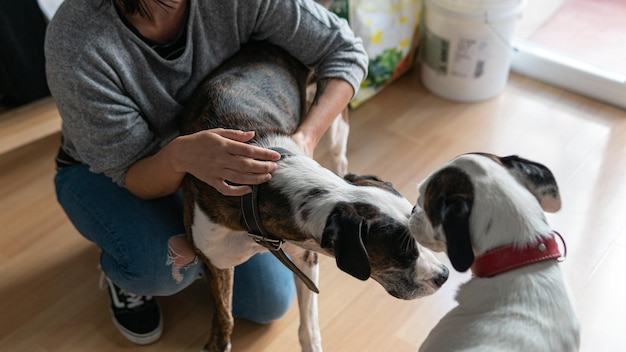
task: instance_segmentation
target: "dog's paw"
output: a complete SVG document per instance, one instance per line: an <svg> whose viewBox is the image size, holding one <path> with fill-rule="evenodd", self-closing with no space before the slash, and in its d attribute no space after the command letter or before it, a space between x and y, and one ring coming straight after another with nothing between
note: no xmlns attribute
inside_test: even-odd
<svg viewBox="0 0 626 352"><path fill-rule="evenodd" d="M223 348L220 348L214 345L209 343L202 348L201 352L231 352L232 348L232 344L231 343L227 343Z"/></svg>

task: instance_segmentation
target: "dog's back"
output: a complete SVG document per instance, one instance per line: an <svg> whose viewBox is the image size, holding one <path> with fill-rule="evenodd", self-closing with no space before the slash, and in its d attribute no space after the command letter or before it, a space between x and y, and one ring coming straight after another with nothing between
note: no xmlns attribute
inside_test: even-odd
<svg viewBox="0 0 626 352"><path fill-rule="evenodd" d="M543 351L548 352L557 351L570 352L578 350L579 340L579 323L573 305L569 299L571 295L558 263L543 262L492 278L473 278L459 288L456 298L459 305L443 317L431 332L419 351L503 351L512 352Z"/></svg>
<svg viewBox="0 0 626 352"><path fill-rule="evenodd" d="M277 135L295 144L289 136L295 132L305 114L306 104L306 90L312 71L284 50L267 42L249 42L207 77L198 87L186 105L181 117L181 134L189 134L207 129L220 128L250 131L255 131L255 137L249 142L266 147L262 142ZM188 174L184 178L182 186L185 200L185 213L186 223L192 223L194 200L203 198L207 204L213 204L210 208L205 209L211 219L235 230L245 230L243 220L240 216L240 204L239 197L228 197L221 194L216 189ZM283 145L271 145L275 147L287 148Z"/></svg>
<svg viewBox="0 0 626 352"><path fill-rule="evenodd" d="M292 135L299 125L305 111L306 89L311 70L281 48L266 42L250 42L242 47L240 51L224 63L204 80L186 105L182 116L181 134L189 134L206 129L219 128L235 129L256 132L255 140L264 138L270 135Z"/></svg>

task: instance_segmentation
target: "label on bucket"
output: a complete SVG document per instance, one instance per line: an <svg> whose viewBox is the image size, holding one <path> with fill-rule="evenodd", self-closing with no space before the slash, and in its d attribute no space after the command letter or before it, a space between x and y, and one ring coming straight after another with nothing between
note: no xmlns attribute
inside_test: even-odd
<svg viewBox="0 0 626 352"><path fill-rule="evenodd" d="M450 66L451 66L450 73L455 76L466 78L479 78L483 75L486 59L488 55L489 39L486 37L460 37L454 51Z"/></svg>
<svg viewBox="0 0 626 352"><path fill-rule="evenodd" d="M447 39L437 35L427 29L424 40L423 59L424 62L435 71L441 74L446 75L448 71L448 62L450 41Z"/></svg>

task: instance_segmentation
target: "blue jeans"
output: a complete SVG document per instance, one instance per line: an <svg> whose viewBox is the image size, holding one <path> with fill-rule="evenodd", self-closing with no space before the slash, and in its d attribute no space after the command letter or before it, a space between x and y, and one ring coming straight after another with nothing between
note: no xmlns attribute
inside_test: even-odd
<svg viewBox="0 0 626 352"><path fill-rule="evenodd" d="M76 164L59 169L55 177L55 184L58 201L76 228L84 237L93 242L101 249L100 265L105 274L118 286L130 292L141 295L163 296L172 295L182 290L204 274L204 263L198 258L181 267L173 268L169 242L171 238L185 235L181 192L153 200L140 199L102 174L91 173L85 165ZM292 273L269 253L255 255L248 261L235 268L233 299L233 315L259 323L268 323L281 317L287 312L295 295L295 287Z"/></svg>

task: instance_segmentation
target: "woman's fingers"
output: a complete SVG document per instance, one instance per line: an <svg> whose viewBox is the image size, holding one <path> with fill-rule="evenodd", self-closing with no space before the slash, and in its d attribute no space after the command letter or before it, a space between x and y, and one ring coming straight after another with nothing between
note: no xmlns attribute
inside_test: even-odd
<svg viewBox="0 0 626 352"><path fill-rule="evenodd" d="M196 133L190 140L190 144L187 149L187 162L189 166L188 172L204 182L212 186L222 194L232 196L242 195L251 192L249 185L261 184L270 180L272 174L278 167L275 161L280 159L280 154L275 151L244 143L254 137L254 132L220 129L213 129Z"/></svg>

